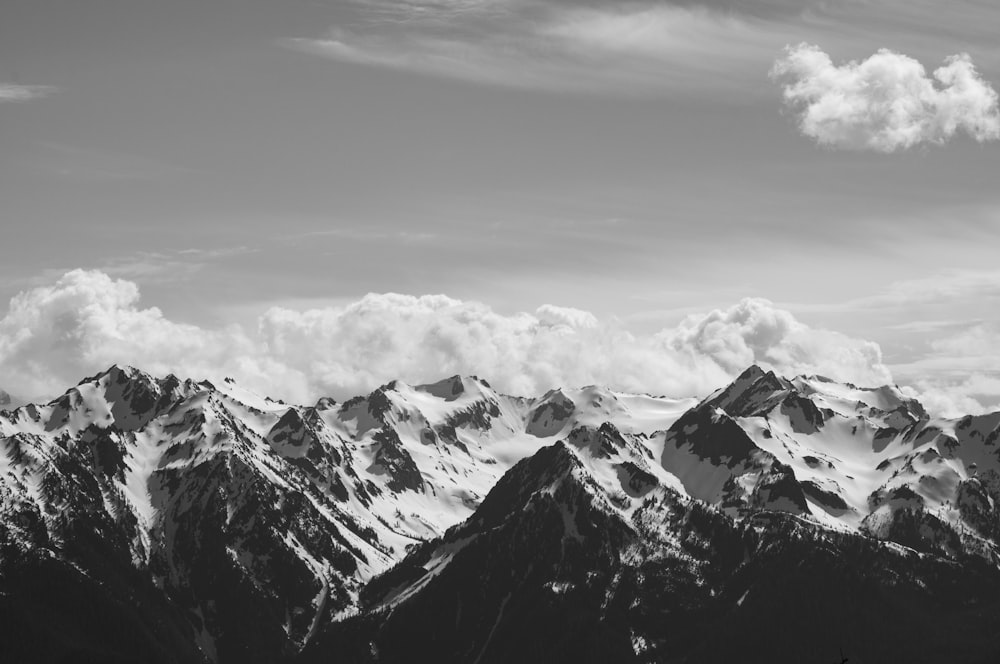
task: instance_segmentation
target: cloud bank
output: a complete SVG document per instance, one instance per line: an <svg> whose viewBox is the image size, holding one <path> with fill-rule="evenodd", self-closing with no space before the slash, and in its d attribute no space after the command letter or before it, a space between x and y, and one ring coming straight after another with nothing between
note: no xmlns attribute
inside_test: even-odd
<svg viewBox="0 0 1000 664"><path fill-rule="evenodd" d="M919 394L921 399L930 410L948 416L957 416L967 414L977 414L1000 409L1000 355L996 352L1000 345L1000 325L993 323L978 323L964 328L950 335L931 341L932 355L916 361L903 368L907 373L920 377L913 381L912 394ZM937 376L933 380L926 376Z"/></svg>
<svg viewBox="0 0 1000 664"><path fill-rule="evenodd" d="M796 117L801 132L822 146L839 149L868 150L889 153L923 144L944 144L961 131L980 143L1000 139L1000 114L997 94L988 82L981 78L967 53L951 56L930 77L921 63L911 57L883 49L865 60L835 65L829 55L816 46L804 44L787 47L784 56L775 62L770 73L772 78L782 84L784 104Z"/></svg>
<svg viewBox="0 0 1000 664"><path fill-rule="evenodd" d="M272 308L261 315L255 330L234 326L211 329L169 320L158 308L141 306L137 284L96 271L74 270L48 285L26 290L14 297L0 324L0 372L6 389L25 396L50 395L113 363L136 365L154 373L218 379L230 375L259 392L304 404L326 394L341 399L365 392L396 378L415 384L458 373L481 375L503 391L521 395L538 394L551 387L599 384L622 390L679 396L703 395L723 384L755 361L785 374L818 373L862 384L881 384L892 380L876 344L809 327L764 299L746 299L729 308L687 318L679 326L644 336L633 335L613 320L601 320L586 311L546 305L532 313L502 314L483 304L434 295L371 294L347 306L305 310Z"/></svg>

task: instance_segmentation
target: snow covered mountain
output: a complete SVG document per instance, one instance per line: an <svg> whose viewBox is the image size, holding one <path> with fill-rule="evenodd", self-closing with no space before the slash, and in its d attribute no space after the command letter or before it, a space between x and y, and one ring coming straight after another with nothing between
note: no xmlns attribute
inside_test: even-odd
<svg viewBox="0 0 1000 664"><path fill-rule="evenodd" d="M737 518L761 509L796 514L833 529L866 534L946 557L972 551L990 560L999 561L997 546L998 498L1000 494L1000 413L954 420L931 419L919 403L890 386L869 389L834 383L821 377L798 377L789 381L753 366L726 389L720 390L688 412L651 441L661 453L662 464L679 478L689 496L718 506Z"/></svg>
<svg viewBox="0 0 1000 664"><path fill-rule="evenodd" d="M311 407L291 406L249 393L228 379L218 385L169 377L158 379L132 368L114 368L85 380L49 404L26 406L0 416L0 544L4 551L0 576L45 584L42 574L21 574L21 565L43 560L93 577L92 568L125 573L178 612L177 624L169 625L207 661L270 661L294 654L322 624L353 610L363 584L402 559L409 547L436 536L471 515L494 484L513 464L570 431L578 421L629 420L633 411L653 427L668 426L690 403L617 394L596 388L550 393L538 400L501 396L480 379L457 377L414 388L397 381L339 405L326 398ZM91 646L48 636L44 621L27 621L26 632L42 630L37 640L56 653ZM142 658L152 657L166 638L153 627L152 644L136 652ZM23 588L38 597L59 596L58 588ZM12 615L23 612L8 594ZM175 660L187 661L191 653L181 652Z"/></svg>
<svg viewBox="0 0 1000 664"><path fill-rule="evenodd" d="M0 643L17 661L57 661L63 658L151 662L414 661L721 661L737 652L711 634L755 640L765 610L799 631L779 649L789 661L832 661L838 646L871 656L888 652L873 625L928 624L938 629L901 645L919 659L961 637L945 661L993 661L1000 644L989 623L1000 617L1000 444L1000 414L938 421L893 387L860 388L815 377L782 378L755 367L701 402L624 394L596 387L554 390L538 398L507 397L476 377L454 377L419 387L396 381L341 404L326 398L311 406L293 406L245 391L229 378L219 384L150 376L136 369L113 367L46 403L0 413L0 621L14 637ZM802 593L813 593L814 620L841 621L829 634L803 624Z"/></svg>

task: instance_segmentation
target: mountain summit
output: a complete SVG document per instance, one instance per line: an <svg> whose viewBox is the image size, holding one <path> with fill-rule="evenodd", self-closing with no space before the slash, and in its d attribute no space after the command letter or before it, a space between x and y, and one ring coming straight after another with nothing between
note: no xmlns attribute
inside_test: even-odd
<svg viewBox="0 0 1000 664"><path fill-rule="evenodd" d="M457 376L415 387L397 380L341 404L325 398L312 406L289 405L245 391L235 381L199 382L117 366L84 380L50 403L26 405L0 415L0 619L10 629L0 651L10 661L108 660L161 662L406 661L729 661L779 624L786 637L768 646L780 661L827 661L842 648L860 661L991 661L999 652L997 592L1000 588L1000 414L936 420L894 387L863 388L814 376L784 378L755 366L700 402L627 394L592 386L526 398L500 394L485 379Z"/></svg>

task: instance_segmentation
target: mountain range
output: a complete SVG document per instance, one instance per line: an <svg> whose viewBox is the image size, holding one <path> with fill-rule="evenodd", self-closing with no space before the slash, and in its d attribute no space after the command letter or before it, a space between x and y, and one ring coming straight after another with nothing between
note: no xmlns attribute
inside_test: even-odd
<svg viewBox="0 0 1000 664"><path fill-rule="evenodd" d="M201 382L116 366L82 381L51 402L0 411L0 660L28 662L730 662L1000 662L1000 414L938 419L894 386L860 387L815 376L783 377L755 366L704 399L674 399L592 387L553 390L532 398L502 395L481 378L458 376L416 387L397 380L341 404L327 397L310 406L291 405L244 390L233 379Z"/></svg>

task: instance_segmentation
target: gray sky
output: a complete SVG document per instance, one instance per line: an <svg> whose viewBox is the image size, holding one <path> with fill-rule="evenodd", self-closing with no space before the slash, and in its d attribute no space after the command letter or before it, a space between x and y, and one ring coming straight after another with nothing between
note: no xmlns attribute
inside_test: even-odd
<svg viewBox="0 0 1000 664"><path fill-rule="evenodd" d="M444 294L508 317L547 304L583 309L640 337L676 327L686 316L732 307L744 297L764 297L805 325L879 343L895 381L941 385L979 381L962 389L988 405L1000 401L994 340L1000 340L1000 273L995 260L1000 241L1000 145L967 127L948 133L941 120L920 129L914 143L889 152L872 139L882 120L842 119L809 130L802 106L783 103L783 80L768 76L787 45L816 44L838 67L888 49L923 63L928 76L954 54L968 53L982 81L1000 84L1000 7L984 0L668 0L631 2L550 0L175 0L7 0L0 9L0 300L56 284L66 271L81 267L134 283L142 291L138 309L157 306L166 320L214 332L235 323L252 332L267 309L342 308L370 293ZM797 78L842 92L847 69L815 69ZM967 96L954 103L924 96L921 105L969 114Z"/></svg>

